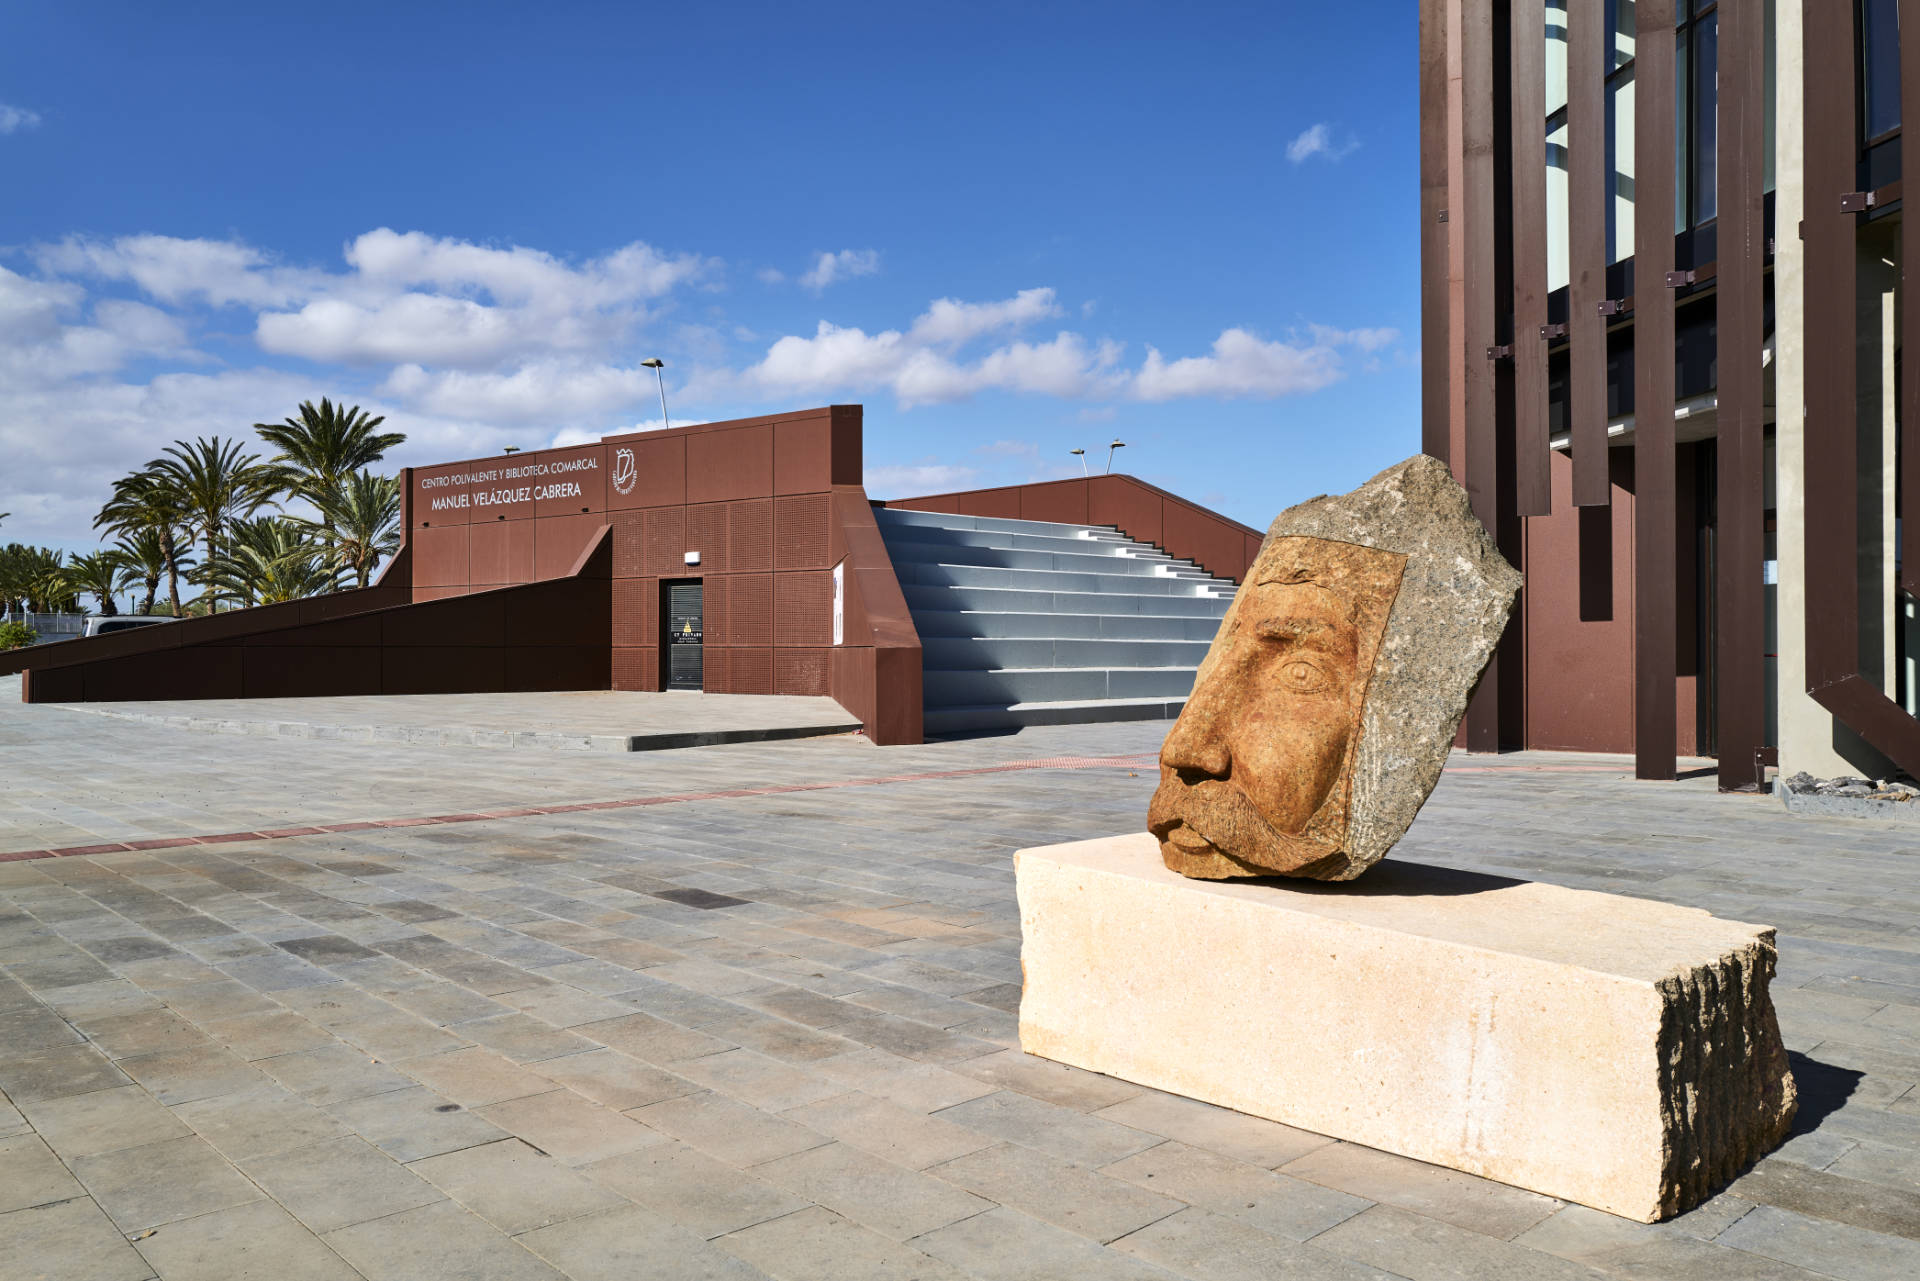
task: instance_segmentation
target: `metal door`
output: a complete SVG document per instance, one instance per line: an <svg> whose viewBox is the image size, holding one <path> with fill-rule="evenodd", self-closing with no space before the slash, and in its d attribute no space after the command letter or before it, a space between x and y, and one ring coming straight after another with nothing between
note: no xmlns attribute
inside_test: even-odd
<svg viewBox="0 0 1920 1281"><path fill-rule="evenodd" d="M701 690L703 685L703 584L699 580L663 583L667 597L663 613L666 620L667 632L665 648L668 666L666 687L671 690Z"/></svg>

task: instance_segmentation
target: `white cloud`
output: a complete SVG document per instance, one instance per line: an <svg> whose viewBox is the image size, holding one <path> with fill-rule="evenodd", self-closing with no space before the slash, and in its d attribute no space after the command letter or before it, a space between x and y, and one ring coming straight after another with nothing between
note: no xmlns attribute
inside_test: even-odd
<svg viewBox="0 0 1920 1281"><path fill-rule="evenodd" d="M1018 292L1013 298L995 302L968 303L949 298L935 300L924 314L917 318L912 328L912 336L916 341L932 344L961 344L1000 330L1014 330L1060 314L1052 288L1037 288Z"/></svg>
<svg viewBox="0 0 1920 1281"><path fill-rule="evenodd" d="M1297 165L1317 155L1336 162L1359 147L1358 139L1351 139L1338 145L1334 142L1332 128L1329 123L1321 122L1313 125L1296 136L1287 146L1286 154L1289 161Z"/></svg>
<svg viewBox="0 0 1920 1281"><path fill-rule="evenodd" d="M527 363L510 370L431 370L409 362L394 369L378 390L432 414L509 423L551 423L557 419L602 420L621 408L639 403L655 394L653 374L649 369L557 360Z"/></svg>
<svg viewBox="0 0 1920 1281"><path fill-rule="evenodd" d="M808 271L799 277L799 284L819 292L838 280L874 274L879 270L879 256L876 250L849 250L836 252L822 252Z"/></svg>
<svg viewBox="0 0 1920 1281"><path fill-rule="evenodd" d="M41 116L35 111L6 104L0 102L0 136L37 127L41 122Z"/></svg>
<svg viewBox="0 0 1920 1281"><path fill-rule="evenodd" d="M1150 347L1145 361L1132 380L1132 394L1141 400L1156 401L1186 397L1275 397L1318 390L1340 377L1339 357L1333 346L1317 342L1302 346L1260 339L1244 329L1232 328L1223 332L1213 345L1212 354L1166 361L1158 350Z"/></svg>
<svg viewBox="0 0 1920 1281"><path fill-rule="evenodd" d="M35 263L46 274L129 282L158 301L175 305L196 301L217 307L229 305L281 306L324 288L324 273L277 267L264 253L241 242L141 234L106 241L74 236L33 249Z"/></svg>
<svg viewBox="0 0 1920 1281"><path fill-rule="evenodd" d="M1366 353L1376 352L1396 341L1399 336L1399 330L1389 327L1365 328L1346 330L1315 324L1307 327L1317 343L1330 346L1352 346Z"/></svg>

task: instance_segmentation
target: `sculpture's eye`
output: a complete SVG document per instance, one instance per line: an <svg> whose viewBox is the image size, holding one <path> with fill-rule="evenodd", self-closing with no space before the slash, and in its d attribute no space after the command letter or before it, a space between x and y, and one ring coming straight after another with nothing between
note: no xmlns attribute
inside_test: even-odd
<svg viewBox="0 0 1920 1281"><path fill-rule="evenodd" d="M1328 682L1323 672L1311 662L1298 658L1291 658L1283 664L1280 671L1280 677L1283 687L1292 692L1307 694L1321 692L1327 688Z"/></svg>

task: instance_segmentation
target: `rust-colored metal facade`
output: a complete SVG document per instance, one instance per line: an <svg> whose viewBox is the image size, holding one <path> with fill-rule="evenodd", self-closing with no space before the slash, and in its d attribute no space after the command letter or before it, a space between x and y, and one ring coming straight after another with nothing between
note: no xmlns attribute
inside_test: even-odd
<svg viewBox="0 0 1920 1281"><path fill-rule="evenodd" d="M1423 0L1420 8L1423 378L1423 449L1450 463L1499 546L1528 576L1517 619L1469 709L1462 741L1476 751L1510 745L1633 751L1640 778L1674 778L1678 753L1717 752L1723 789L1755 787L1764 743L1764 350L1770 272L1764 191L1764 5L1643 0L1632 7L1632 134L1609 146L1608 76L1618 69L1607 4L1588 0L1553 6L1565 52L1563 283L1549 290L1545 0ZM1676 130L1688 108L1676 95L1676 26L1714 24L1718 34L1718 162L1711 189L1720 216L1688 221L1676 187ZM1631 255L1609 264L1609 173L1616 151L1633 156ZM1851 172L1856 152L1850 51L1845 81L1823 89L1846 114L1846 139L1807 143L1811 211L1816 155ZM1718 395L1716 439L1676 439L1675 400L1707 390ZM1832 368L1852 371L1849 329L1815 320L1810 299L1808 326L1834 354ZM1815 26L1849 52L1852 38L1808 9L1810 84ZM1623 418L1629 441L1608 443ZM1843 614L1839 601L1809 618Z"/></svg>
<svg viewBox="0 0 1920 1281"><path fill-rule="evenodd" d="M668 581L700 580L704 589L704 689L728 693L830 695L859 717L877 744L916 743L922 738L920 644L861 484L861 408L837 407L607 438L596 444L458 462L402 472L405 545L374 588L18 652L5 670L28 672L23 695L32 702L293 695L663 688L660 594Z"/></svg>

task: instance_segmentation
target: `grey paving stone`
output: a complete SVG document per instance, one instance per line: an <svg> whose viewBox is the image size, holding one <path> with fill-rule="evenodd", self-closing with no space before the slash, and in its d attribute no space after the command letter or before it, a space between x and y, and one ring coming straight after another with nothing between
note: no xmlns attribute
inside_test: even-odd
<svg viewBox="0 0 1920 1281"><path fill-rule="evenodd" d="M598 1104L567 1089L557 1089L550 1092L518 1098L478 1109L476 1114L569 1165L586 1164L662 1141L661 1134L616 1110Z"/></svg>
<svg viewBox="0 0 1920 1281"><path fill-rule="evenodd" d="M39 1100L69 1096L129 1084L129 1078L105 1055L87 1045L74 1045L13 1058L0 1059L0 1090L16 1103L22 1105Z"/></svg>
<svg viewBox="0 0 1920 1281"><path fill-rule="evenodd" d="M1875 1232L1920 1240L1920 1195L1811 1169L1788 1162L1764 1161L1732 1184L1730 1190L1737 1195L1754 1202Z"/></svg>
<svg viewBox="0 0 1920 1281"><path fill-rule="evenodd" d="M267 1201L258 1201L165 1225L137 1241L137 1249L163 1278L217 1277L224 1281L357 1281L358 1273L283 1209Z"/></svg>
<svg viewBox="0 0 1920 1281"><path fill-rule="evenodd" d="M452 1199L511 1236L623 1203L622 1198L515 1137L413 1162L409 1168L438 1187Z"/></svg>
<svg viewBox="0 0 1920 1281"><path fill-rule="evenodd" d="M639 1206L624 1205L527 1232L516 1241L562 1271L573 1281L629 1281L658 1272L664 1260L670 1260L674 1281L757 1281L767 1274L708 1245L699 1235Z"/></svg>
<svg viewBox="0 0 1920 1281"><path fill-rule="evenodd" d="M1720 1244L1849 1281L1909 1281L1920 1274L1920 1242L1809 1217L1769 1206L1758 1206L1715 1239Z"/></svg>
<svg viewBox="0 0 1920 1281"><path fill-rule="evenodd" d="M919 1062L878 1049L870 1048L817 1063L812 1070L914 1111L929 1113L993 1093L996 1087L936 1065Z"/></svg>
<svg viewBox="0 0 1920 1281"><path fill-rule="evenodd" d="M644 1013L635 1013L615 1019L585 1024L573 1029L576 1034L654 1065L665 1067L684 1059L696 1058L737 1048L731 1043Z"/></svg>
<svg viewBox="0 0 1920 1281"><path fill-rule="evenodd" d="M1091 1114L1097 1118L1125 1125L1252 1164L1272 1169L1334 1142L1327 1137L1205 1103L1155 1091L1147 1091Z"/></svg>
<svg viewBox="0 0 1920 1281"><path fill-rule="evenodd" d="M930 1168L929 1173L994 1202L1101 1242L1111 1241L1182 1208L1180 1201L1139 1189L1127 1183L1031 1149L1003 1144Z"/></svg>
<svg viewBox="0 0 1920 1281"><path fill-rule="evenodd" d="M26 1134L0 1141L0 1214L85 1195L85 1191L74 1179L62 1162L38 1135Z"/></svg>
<svg viewBox="0 0 1920 1281"><path fill-rule="evenodd" d="M1105 1167L1102 1172L1153 1192L1174 1197L1247 1224L1266 1233L1302 1242L1370 1207L1372 1201L1272 1172L1210 1151L1171 1141Z"/></svg>
<svg viewBox="0 0 1920 1281"><path fill-rule="evenodd" d="M1392 1281L1392 1274L1260 1231L1242 1221L1190 1207L1117 1240L1109 1248L1159 1265L1178 1275L1212 1281Z"/></svg>
<svg viewBox="0 0 1920 1281"><path fill-rule="evenodd" d="M680 1140L722 1160L743 1168L829 1143L828 1136L784 1118L772 1115L712 1092L674 1098L633 1110L628 1114L648 1127Z"/></svg>
<svg viewBox="0 0 1920 1281"><path fill-rule="evenodd" d="M1348 1143L1325 1146L1279 1168L1288 1176L1343 1191L1354 1196L1403 1208L1493 1237L1510 1240L1554 1212L1559 1203L1550 1198L1499 1183Z"/></svg>
<svg viewBox="0 0 1920 1281"><path fill-rule="evenodd" d="M602 1049L536 1062L527 1069L542 1081L542 1089L550 1088L549 1083L557 1083L601 1105L623 1111L668 1099L699 1092L705 1087L667 1071L657 1068L614 1050Z"/></svg>
<svg viewBox="0 0 1920 1281"><path fill-rule="evenodd" d="M934 1113L940 1119L997 1138L1046 1151L1071 1162L1089 1166L1102 1166L1164 1142L1159 1136L1092 1117L1083 1113L1008 1090L1001 1091Z"/></svg>
<svg viewBox="0 0 1920 1281"><path fill-rule="evenodd" d="M1005 1051L951 1064L952 1070L992 1085L1063 1107L1085 1112L1095 1111L1140 1095L1145 1087L1015 1051Z"/></svg>
<svg viewBox="0 0 1920 1281"><path fill-rule="evenodd" d="M913 1248L891 1240L818 1207L813 1207L718 1238L716 1246L784 1281L893 1281L907 1276L917 1281L961 1281L966 1275Z"/></svg>
<svg viewBox="0 0 1920 1281"><path fill-rule="evenodd" d="M472 1112L421 1086L361 1097L330 1105L326 1110L364 1139L403 1163L504 1138L507 1132L477 1113Z"/></svg>
<svg viewBox="0 0 1920 1281"><path fill-rule="evenodd" d="M939 1118L912 1111L858 1091L852 1091L787 1111L783 1116L898 1165L917 1171L993 1145L995 1138Z"/></svg>
<svg viewBox="0 0 1920 1281"><path fill-rule="evenodd" d="M174 1108L172 1113L233 1163L347 1135L348 1129L339 1120L272 1082L263 1082L244 1091L189 1102Z"/></svg>
<svg viewBox="0 0 1920 1281"><path fill-rule="evenodd" d="M468 1047L404 1060L394 1065L400 1071L437 1093L469 1109L550 1091L554 1083L550 1078L521 1067L505 1057L481 1047Z"/></svg>
<svg viewBox="0 0 1920 1281"><path fill-rule="evenodd" d="M92 1197L123 1232L130 1233L259 1199L262 1193L198 1136L187 1136L75 1159L70 1168Z"/></svg>
<svg viewBox="0 0 1920 1281"><path fill-rule="evenodd" d="M1584 1265L1387 1205L1379 1205L1347 1220L1315 1238L1311 1245L1318 1250L1416 1281L1599 1281L1604 1274Z"/></svg>
<svg viewBox="0 0 1920 1281"><path fill-rule="evenodd" d="M755 1166L753 1172L855 1223L901 1241L992 1208L992 1203L958 1189L953 1184L912 1171L845 1144L834 1143Z"/></svg>
<svg viewBox="0 0 1920 1281"><path fill-rule="evenodd" d="M374 1062L366 1054L335 1043L313 1049L258 1060L253 1064L259 1071L317 1105L324 1106L409 1088L415 1084L411 1079L388 1066Z"/></svg>
<svg viewBox="0 0 1920 1281"><path fill-rule="evenodd" d="M1001 1207L915 1238L909 1244L973 1276L1004 1281L1059 1281L1064 1278L1099 1278L1114 1281L1165 1281L1179 1274L1132 1255L1115 1252L1079 1235Z"/></svg>
<svg viewBox="0 0 1920 1281"><path fill-rule="evenodd" d="M0 1042L9 1057L17 1057L84 1042L85 1036L51 1009L36 1004L0 1014Z"/></svg>
<svg viewBox="0 0 1920 1281"><path fill-rule="evenodd" d="M149 1281L156 1273L90 1197L81 1198L0 1215L0 1273L33 1281L62 1281L84 1278L88 1281Z"/></svg>
<svg viewBox="0 0 1920 1281"><path fill-rule="evenodd" d="M460 1277L463 1281L563 1281L564 1275L474 1214L448 1201L441 1202L338 1229L321 1238L369 1281L413 1281L432 1276Z"/></svg>
<svg viewBox="0 0 1920 1281"><path fill-rule="evenodd" d="M613 1157L584 1167L585 1174L631 1200L661 1214L705 1238L712 1238L805 1208L808 1202L749 1172L677 1142L667 1142Z"/></svg>
<svg viewBox="0 0 1920 1281"><path fill-rule="evenodd" d="M355 1135L241 1162L243 1172L317 1234L443 1200L443 1194L425 1180Z"/></svg>
<svg viewBox="0 0 1920 1281"><path fill-rule="evenodd" d="M708 1056L676 1062L673 1071L697 1084L735 1097L767 1111L779 1111L817 1101L843 1092L843 1088L837 1083L790 1064L744 1049L735 1049Z"/></svg>

